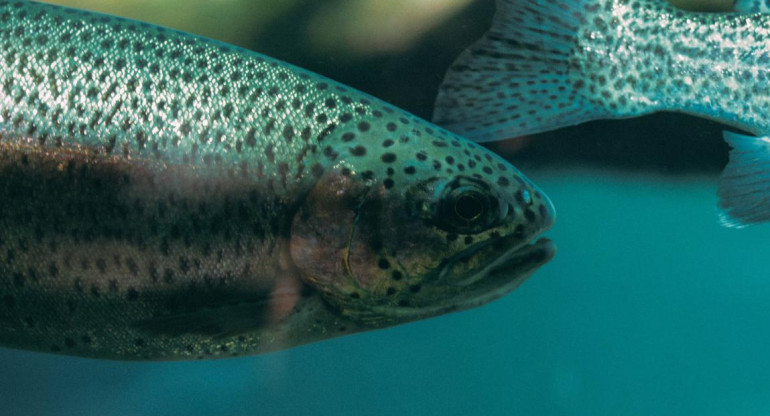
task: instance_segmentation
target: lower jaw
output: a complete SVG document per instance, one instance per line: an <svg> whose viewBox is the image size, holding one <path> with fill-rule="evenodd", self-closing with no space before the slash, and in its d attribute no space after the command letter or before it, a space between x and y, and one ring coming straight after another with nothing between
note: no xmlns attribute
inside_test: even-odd
<svg viewBox="0 0 770 416"><path fill-rule="evenodd" d="M474 291L478 292L477 296L466 302L458 309L466 309L483 305L512 292L528 279L538 268L548 262L555 254L556 248L552 240L544 237L534 242L521 247L507 257L502 263L496 264L490 269L484 272L483 277L475 284L475 288L468 287L469 292Z"/></svg>
<svg viewBox="0 0 770 416"><path fill-rule="evenodd" d="M483 277L464 289L463 300L456 299L429 306L393 309L387 308L373 308L373 312L398 320L405 322L473 308L486 304L511 292L519 286L541 266L549 261L555 254L555 244L549 238L542 238L534 242L520 247L508 255L505 260L482 272Z"/></svg>
<svg viewBox="0 0 770 416"><path fill-rule="evenodd" d="M524 269L535 268L545 263L552 258L555 253L555 246L551 240L547 238L541 238L536 241L520 245L514 249L510 250L492 262L484 268L475 272L472 272L462 279L458 279L454 285L468 288L478 285L483 285L494 284L493 282L499 280L512 280L517 279L510 274L517 274L520 269Z"/></svg>
<svg viewBox="0 0 770 416"><path fill-rule="evenodd" d="M537 267L547 262L555 255L556 247L552 240L545 238L539 238L536 242L528 244L519 248L508 256L502 263L494 264L487 272L486 278L492 277L498 274L504 273L513 269L528 268L533 266Z"/></svg>

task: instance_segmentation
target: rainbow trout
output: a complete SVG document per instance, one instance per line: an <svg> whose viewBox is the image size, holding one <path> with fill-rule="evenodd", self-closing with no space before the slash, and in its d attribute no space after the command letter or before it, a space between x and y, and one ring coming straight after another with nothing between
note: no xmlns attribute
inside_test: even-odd
<svg viewBox="0 0 770 416"><path fill-rule="evenodd" d="M257 53L145 23L26 1L0 1L0 330L1 346L100 358L148 360L224 357L260 353L478 306L510 292L555 253L549 239L533 240L553 223L553 207L545 195L509 163L481 147L367 95L330 80Z"/></svg>
<svg viewBox="0 0 770 416"><path fill-rule="evenodd" d="M545 131L601 118L624 118L660 111L677 111L713 119L760 136L753 137L726 132L724 136L733 149L719 185L719 205L723 224L736 227L770 220L770 137L770 70L770 15L754 13L768 11L768 1L740 0L735 5L736 13L697 13L676 9L664 0L497 0L497 13L490 31L461 55L449 70L437 100L434 118L436 123L478 141L496 140Z"/></svg>

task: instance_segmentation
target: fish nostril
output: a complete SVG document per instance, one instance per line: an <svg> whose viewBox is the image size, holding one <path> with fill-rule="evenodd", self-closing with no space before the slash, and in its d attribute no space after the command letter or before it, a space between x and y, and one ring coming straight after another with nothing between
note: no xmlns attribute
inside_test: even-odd
<svg viewBox="0 0 770 416"><path fill-rule="evenodd" d="M532 199L532 195L530 191L526 189L519 189L515 194L515 198L517 202L524 206L528 206L532 205L533 201Z"/></svg>

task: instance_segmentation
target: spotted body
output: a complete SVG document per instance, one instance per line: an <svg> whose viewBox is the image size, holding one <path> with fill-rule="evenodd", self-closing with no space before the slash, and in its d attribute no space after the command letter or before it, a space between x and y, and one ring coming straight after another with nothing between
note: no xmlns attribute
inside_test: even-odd
<svg viewBox="0 0 770 416"><path fill-rule="evenodd" d="M484 37L462 54L448 72L438 97L434 117L436 123L478 141L497 140L535 133L598 119L631 117L659 111L677 111L713 119L760 136L770 135L770 64L770 15L756 12L768 12L767 1L739 1L734 5L739 13L698 13L676 9L664 0L617 0L539 1L497 0L498 11L492 28ZM770 172L770 154L764 139L726 133L726 139L734 149L719 188L723 224L737 226L770 220L770 190L765 179Z"/></svg>
<svg viewBox="0 0 770 416"><path fill-rule="evenodd" d="M125 19L25 1L0 2L0 346L114 359L188 359L261 353L359 331L380 328L483 304L512 290L554 254L550 241L529 242L553 222L552 206L545 195L510 164L477 145L360 92L266 56L188 34Z"/></svg>

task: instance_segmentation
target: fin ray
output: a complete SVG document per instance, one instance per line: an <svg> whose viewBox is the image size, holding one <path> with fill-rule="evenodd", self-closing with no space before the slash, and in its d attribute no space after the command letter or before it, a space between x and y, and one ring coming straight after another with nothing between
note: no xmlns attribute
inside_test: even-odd
<svg viewBox="0 0 770 416"><path fill-rule="evenodd" d="M770 221L770 137L754 137L725 131L724 136L725 140L733 148L730 152L729 161L720 179L718 190L720 217L720 222L727 227L741 228L754 223Z"/></svg>
<svg viewBox="0 0 770 416"><path fill-rule="evenodd" d="M497 0L497 10L492 27L481 39L461 54L447 72L438 95L433 118L436 123L476 141L500 140L576 124L594 119L611 116L593 105L577 92L569 75L569 61L579 24L585 1L581 0L542 2L531 2L516 0Z"/></svg>

